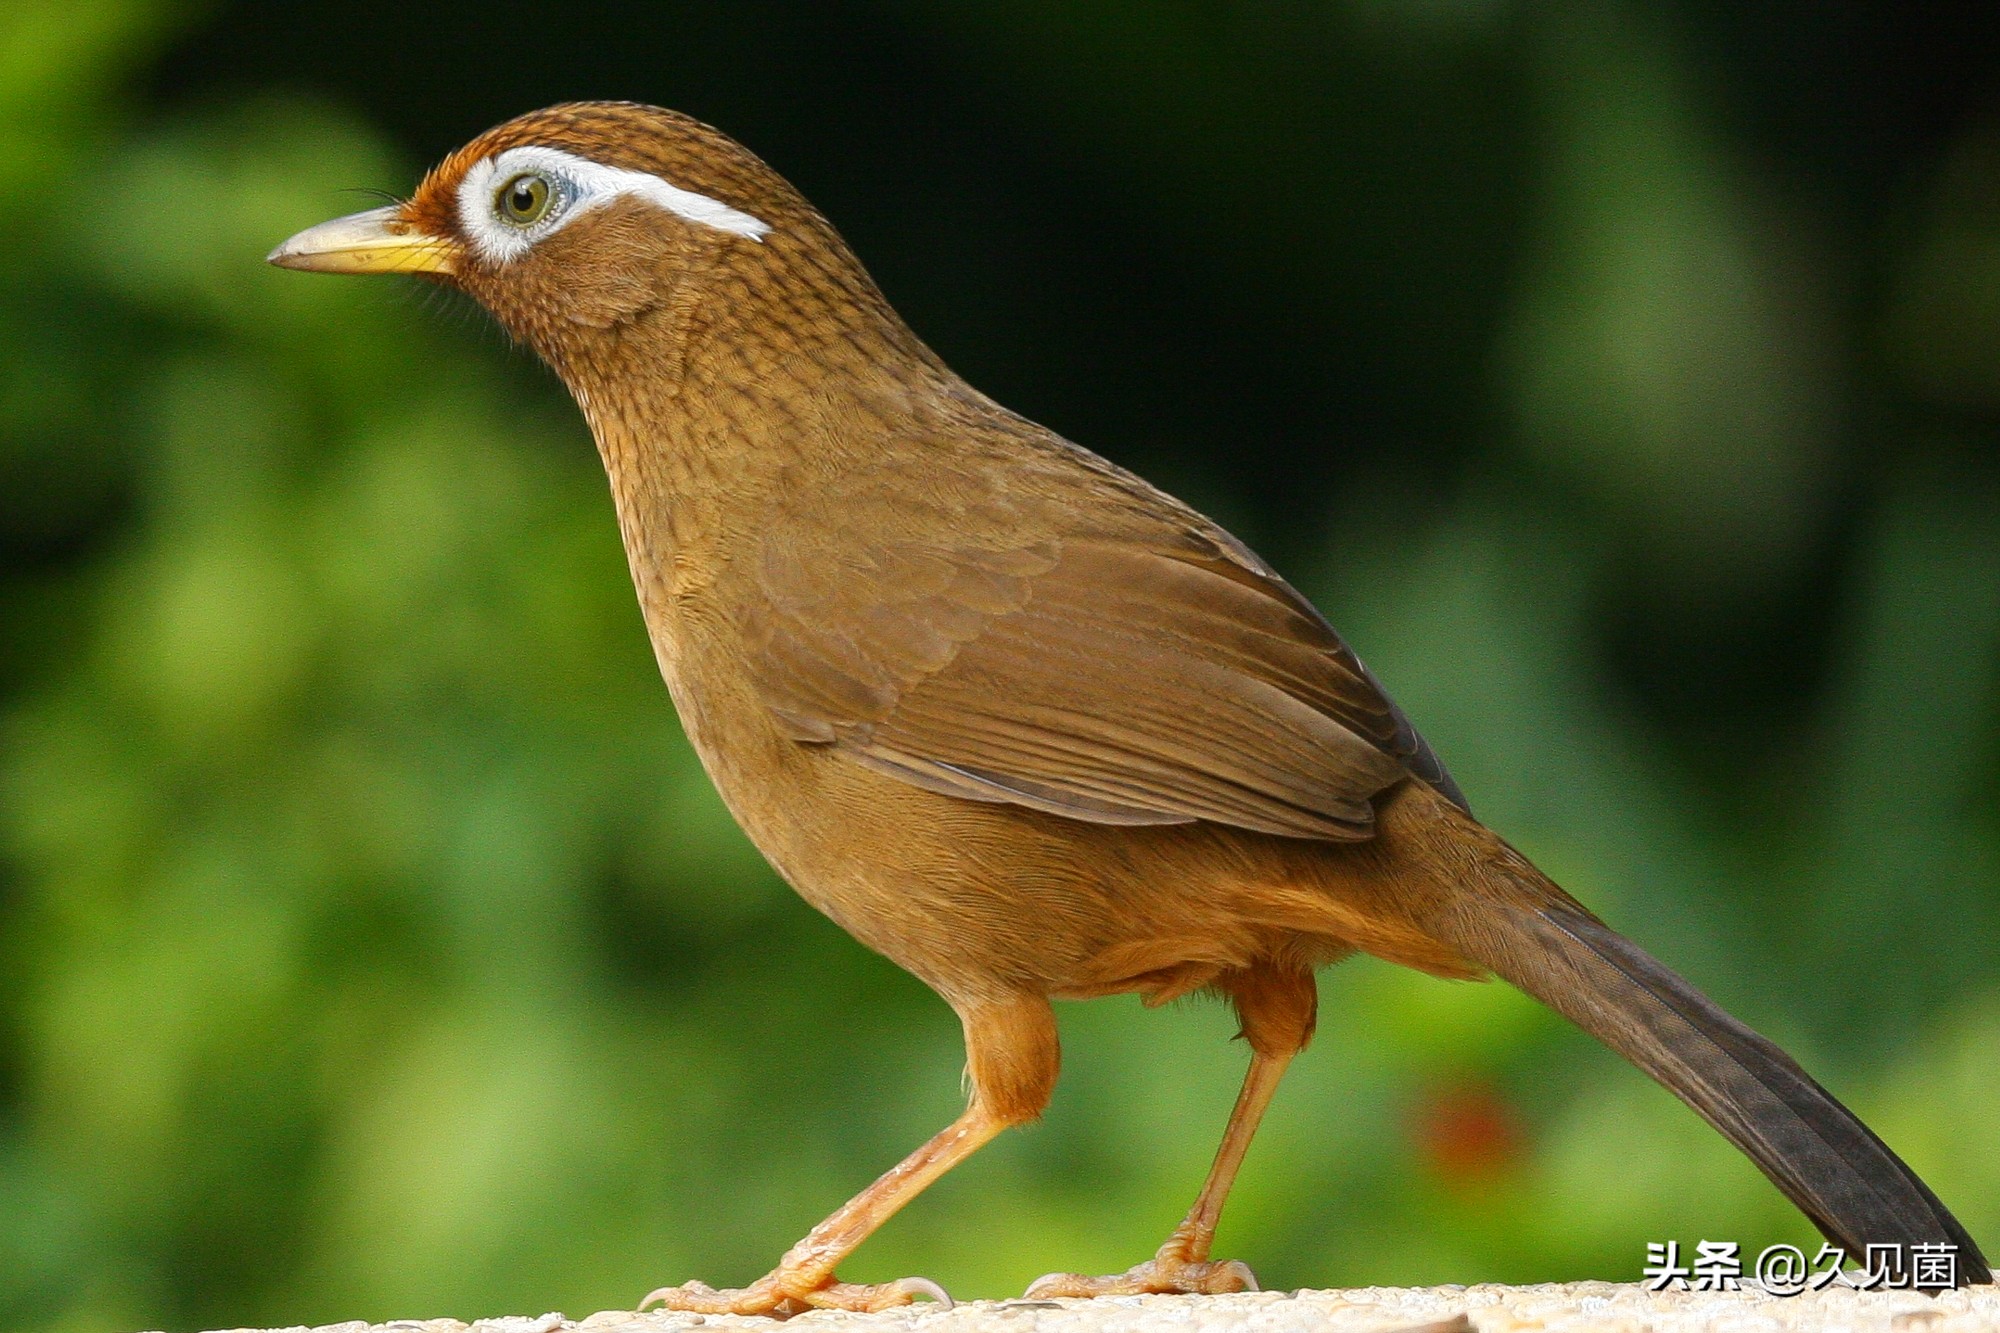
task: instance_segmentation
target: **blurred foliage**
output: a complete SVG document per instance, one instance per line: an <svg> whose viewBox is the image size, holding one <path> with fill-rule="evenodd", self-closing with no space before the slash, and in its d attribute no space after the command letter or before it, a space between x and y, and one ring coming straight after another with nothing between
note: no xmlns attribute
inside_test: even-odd
<svg viewBox="0 0 2000 1333"><path fill-rule="evenodd" d="M263 252L494 120L563 95L636 95L705 113L768 154L839 220L918 326L983 387L1189 494L1279 557L1327 608L1449 758L1478 808L1573 890L1800 1054L1904 1152L1991 1247L2000 1234L2000 118L1974 95L1992 52L1888 4L1785 27L1702 6L1382 0L1295 7L1044 3L442 5L427 25L377 0L179 9L160 0L14 0L0 12L0 140L18 195L0 219L0 1317L70 1331L617 1307L664 1280L740 1281L956 1110L957 1030L943 1005L795 901L735 831L680 738L640 626L593 450L562 395L467 312L396 287L269 271ZM1632 1071L1510 990L1441 983L1362 960L1327 974L1322 1036L1280 1098L1234 1198L1223 1241L1274 1285L1634 1277L1649 1238L1805 1239L1806 1225L1721 1139ZM963 1294L1002 1295L1053 1267L1109 1272L1148 1254L1193 1195L1242 1066L1222 1012L1066 1005L1066 1078L1045 1124L1007 1137L919 1201L848 1265L857 1280L924 1272ZM1863 95L1848 44L1890 61L1931 40L1928 81Z"/></svg>

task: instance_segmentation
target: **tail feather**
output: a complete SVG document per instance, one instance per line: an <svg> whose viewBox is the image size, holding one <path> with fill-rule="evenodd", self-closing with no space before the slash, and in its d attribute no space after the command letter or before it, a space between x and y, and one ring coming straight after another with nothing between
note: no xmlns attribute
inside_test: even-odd
<svg viewBox="0 0 2000 1333"><path fill-rule="evenodd" d="M1592 916L1522 861L1510 857L1508 893L1460 900L1441 925L1466 955L1582 1026L1674 1093L1744 1152L1834 1242L1859 1262L1870 1244L1948 1244L1956 1247L1960 1285L1993 1282L1992 1269L1971 1236L1919 1177L1871 1131L1778 1047L1733 1018L1686 981Z"/></svg>

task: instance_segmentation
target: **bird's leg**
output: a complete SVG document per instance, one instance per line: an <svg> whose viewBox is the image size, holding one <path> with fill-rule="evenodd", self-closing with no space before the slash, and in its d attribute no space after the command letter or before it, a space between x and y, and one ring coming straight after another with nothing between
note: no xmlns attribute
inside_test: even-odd
<svg viewBox="0 0 2000 1333"><path fill-rule="evenodd" d="M1006 1125L975 1106L826 1219L787 1252L775 1270L747 1288L716 1290L698 1282L657 1289L640 1301L640 1310L658 1301L665 1309L715 1314L792 1315L817 1306L869 1312L909 1303L920 1293L947 1300L939 1287L921 1278L876 1285L842 1283L834 1279L835 1266L911 1198L998 1133Z"/></svg>
<svg viewBox="0 0 2000 1333"><path fill-rule="evenodd" d="M1220 983L1238 1008L1244 1035L1253 1048L1250 1065L1204 1186L1189 1213L1151 1259L1121 1274L1098 1277L1056 1272L1037 1280L1026 1293L1029 1298L1070 1297L1155 1293L1220 1293L1259 1290L1254 1273L1241 1261L1212 1261L1211 1246L1226 1200L1251 1141L1289 1063L1311 1036L1317 995L1309 972L1260 971L1225 979Z"/></svg>
<svg viewBox="0 0 2000 1333"><path fill-rule="evenodd" d="M1025 997L963 1009L972 1095L968 1111L819 1224L786 1253L775 1270L747 1288L716 1290L696 1281L652 1291L640 1303L641 1309L658 1301L665 1309L714 1314L790 1316L816 1307L871 1312L909 1303L920 1294L949 1304L949 1298L935 1283L917 1277L879 1285L842 1283L835 1278L835 1266L912 1199L1008 1126L1035 1119L1045 1107L1056 1078L1059 1054L1053 1014L1042 997Z"/></svg>
<svg viewBox="0 0 2000 1333"><path fill-rule="evenodd" d="M1213 1262L1209 1258L1213 1237L1228 1193L1254 1132L1291 1056L1270 1057L1253 1053L1250 1068L1208 1177L1193 1207L1152 1259L1121 1274L1098 1277L1054 1272L1034 1282L1025 1294L1030 1298L1071 1297L1150 1293L1216 1293L1258 1290L1255 1276L1242 1261Z"/></svg>

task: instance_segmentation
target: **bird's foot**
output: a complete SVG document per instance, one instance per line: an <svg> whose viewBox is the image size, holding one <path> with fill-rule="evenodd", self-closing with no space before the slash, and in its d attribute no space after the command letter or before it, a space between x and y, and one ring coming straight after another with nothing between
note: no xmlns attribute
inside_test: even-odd
<svg viewBox="0 0 2000 1333"><path fill-rule="evenodd" d="M1093 1276L1065 1273L1050 1273L1032 1283L1024 1296L1029 1299L1064 1298L1088 1298L1110 1295L1149 1294L1221 1294L1261 1290L1251 1269L1240 1261L1194 1261L1180 1257L1163 1255L1133 1267L1121 1275Z"/></svg>
<svg viewBox="0 0 2000 1333"><path fill-rule="evenodd" d="M706 1314L754 1315L783 1319L817 1308L870 1313L908 1304L921 1295L949 1310L955 1303L937 1283L921 1278L907 1278L891 1283L869 1285L837 1282L830 1274L819 1280L778 1270L746 1288L717 1290L697 1281L653 1290L638 1303L640 1311L658 1302L661 1309Z"/></svg>

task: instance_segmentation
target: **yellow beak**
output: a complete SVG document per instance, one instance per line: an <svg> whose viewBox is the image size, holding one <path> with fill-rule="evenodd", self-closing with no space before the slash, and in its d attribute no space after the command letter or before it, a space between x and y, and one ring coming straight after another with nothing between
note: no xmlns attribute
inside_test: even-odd
<svg viewBox="0 0 2000 1333"><path fill-rule="evenodd" d="M274 265L305 271L350 274L396 273L449 275L455 271L455 243L423 233L392 230L400 225L400 207L389 206L337 218L297 233L270 253L266 259Z"/></svg>

